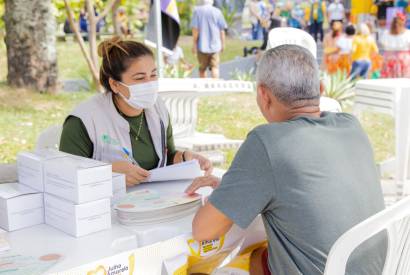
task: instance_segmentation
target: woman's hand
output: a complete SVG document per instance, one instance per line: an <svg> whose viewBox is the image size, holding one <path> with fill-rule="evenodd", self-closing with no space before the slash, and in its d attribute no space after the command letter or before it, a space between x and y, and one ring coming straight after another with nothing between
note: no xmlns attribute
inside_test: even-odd
<svg viewBox="0 0 410 275"><path fill-rule="evenodd" d="M212 162L207 158L197 153L191 152L189 151L185 151L184 154L185 160L188 161L195 159L198 160L201 170L205 171L205 176L209 176L212 172L213 168Z"/></svg>
<svg viewBox="0 0 410 275"><path fill-rule="evenodd" d="M214 188L212 189L216 189L219 185L220 184L220 180L219 178L212 175L208 175L210 176L205 176L196 178L192 183L185 191L188 195L192 195L193 194L200 188L208 186Z"/></svg>
<svg viewBox="0 0 410 275"><path fill-rule="evenodd" d="M115 172L125 174L126 178L126 183L127 187L130 187L138 184L146 180L149 175L150 175L149 171L146 170L127 161L120 161L112 163L112 168L113 172Z"/></svg>

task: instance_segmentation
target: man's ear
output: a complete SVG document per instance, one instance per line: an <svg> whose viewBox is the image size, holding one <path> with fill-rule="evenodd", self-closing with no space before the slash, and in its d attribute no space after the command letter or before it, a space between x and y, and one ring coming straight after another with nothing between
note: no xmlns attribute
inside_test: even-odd
<svg viewBox="0 0 410 275"><path fill-rule="evenodd" d="M324 83L321 79L320 84L320 94L322 97L323 93L324 95L325 89L326 88Z"/></svg>
<svg viewBox="0 0 410 275"><path fill-rule="evenodd" d="M261 100L261 102L264 106L265 107L270 107L272 99L271 96L272 96L270 91L267 87L263 85L259 85L258 90L259 95Z"/></svg>

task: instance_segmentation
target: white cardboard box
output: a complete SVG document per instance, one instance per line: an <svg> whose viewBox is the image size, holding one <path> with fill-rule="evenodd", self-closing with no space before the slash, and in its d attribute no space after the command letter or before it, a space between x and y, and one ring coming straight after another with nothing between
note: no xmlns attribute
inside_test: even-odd
<svg viewBox="0 0 410 275"><path fill-rule="evenodd" d="M112 181L112 165L95 160L72 155L68 155L68 156L53 160L47 160L44 165L45 177L45 192L49 193L72 202L78 204L111 197L113 192Z"/></svg>
<svg viewBox="0 0 410 275"><path fill-rule="evenodd" d="M18 179L19 183L20 183L42 192L44 191L44 174L43 165L45 160L55 159L60 157L67 156L68 154L55 150L49 150L45 149L32 152L22 152L17 155L17 167Z"/></svg>
<svg viewBox="0 0 410 275"><path fill-rule="evenodd" d="M0 227L8 231L12 231L35 225L44 223L44 213L43 194L35 190L16 183L5 183L0 185Z"/></svg>
<svg viewBox="0 0 410 275"><path fill-rule="evenodd" d="M125 174L115 173L113 172L112 176L113 190L113 196L111 200L111 203L114 204L116 203L122 198L126 195L126 181Z"/></svg>
<svg viewBox="0 0 410 275"><path fill-rule="evenodd" d="M110 199L108 198L82 204L75 204L46 193L44 194L45 214L45 220L46 224L50 225L66 233L75 237L81 237L96 232L108 229L111 227L111 218Z"/></svg>

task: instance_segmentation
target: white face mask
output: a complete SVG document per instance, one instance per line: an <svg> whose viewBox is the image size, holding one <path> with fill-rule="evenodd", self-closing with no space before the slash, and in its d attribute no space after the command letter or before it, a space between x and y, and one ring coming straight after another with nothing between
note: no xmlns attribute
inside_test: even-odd
<svg viewBox="0 0 410 275"><path fill-rule="evenodd" d="M129 93L130 95L128 99L120 93L118 93L126 102L130 106L137 109L145 109L154 106L158 97L159 85L158 81L152 81L144 83L129 85L125 84L121 82L118 82L129 89Z"/></svg>

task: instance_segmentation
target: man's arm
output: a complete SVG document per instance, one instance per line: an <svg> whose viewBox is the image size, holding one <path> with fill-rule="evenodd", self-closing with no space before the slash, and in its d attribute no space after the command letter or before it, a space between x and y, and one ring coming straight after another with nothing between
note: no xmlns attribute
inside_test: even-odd
<svg viewBox="0 0 410 275"><path fill-rule="evenodd" d="M207 202L204 206L199 209L194 218L192 225L192 230L193 238L198 241L213 240L218 238L224 235L229 231L233 224L233 222L220 211L211 204L212 203Z"/></svg>
<svg viewBox="0 0 410 275"><path fill-rule="evenodd" d="M195 28L192 28L193 41L193 45L192 52L195 53L196 53L196 52L198 48L198 42L199 34L198 29L194 27Z"/></svg>
<svg viewBox="0 0 410 275"><path fill-rule="evenodd" d="M192 228L193 236L197 241L212 240L222 236L227 233L234 223L244 229L248 227L258 214L262 213L272 200L275 192L272 180L272 169L268 155L264 146L258 136L254 133L250 133L235 157L230 168L225 174L220 184L217 178L210 176L197 179L187 188L186 193L191 194L200 187L209 186L215 188L208 201L197 213L193 221Z"/></svg>
<svg viewBox="0 0 410 275"><path fill-rule="evenodd" d="M225 48L225 31L223 30L222 29L220 33L221 43L221 52L223 52Z"/></svg>

